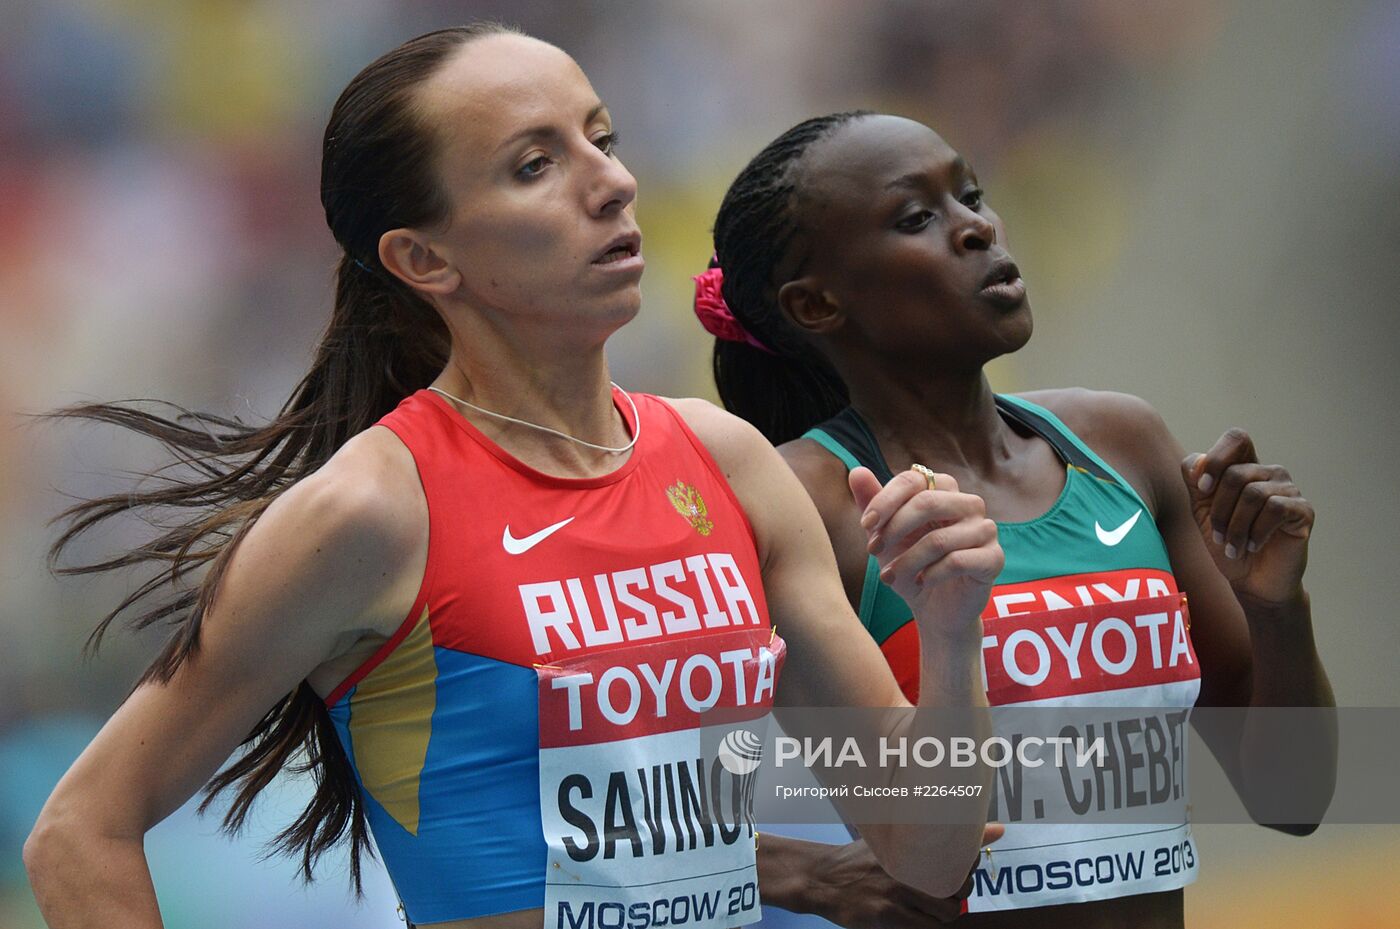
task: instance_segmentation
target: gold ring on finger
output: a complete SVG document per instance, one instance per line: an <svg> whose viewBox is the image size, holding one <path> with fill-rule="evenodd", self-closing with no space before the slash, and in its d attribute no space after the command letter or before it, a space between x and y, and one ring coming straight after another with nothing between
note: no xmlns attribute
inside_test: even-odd
<svg viewBox="0 0 1400 929"><path fill-rule="evenodd" d="M927 482L927 488L931 491L935 489L935 472L922 464L915 463L911 465L911 469L923 476Z"/></svg>

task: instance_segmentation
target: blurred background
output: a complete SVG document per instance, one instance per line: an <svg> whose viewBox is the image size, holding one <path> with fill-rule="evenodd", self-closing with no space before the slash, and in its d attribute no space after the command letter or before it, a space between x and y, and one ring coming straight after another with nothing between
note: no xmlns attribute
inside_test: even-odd
<svg viewBox="0 0 1400 929"><path fill-rule="evenodd" d="M427 2L412 0L5 0L0 15L0 684L0 929L41 926L20 863L20 846L51 786L120 700L157 645L155 636L113 635L95 661L81 659L83 637L132 582L126 577L57 582L44 567L50 520L69 498L114 492L162 456L114 431L35 424L25 415L81 400L155 397L254 421L273 415L304 368L329 309L335 249L322 220L317 190L320 136L334 96L363 64L411 35L485 15L505 19L572 52L611 108L622 137L620 155L638 177L648 262L642 315L614 339L615 378L634 391L712 396L709 343L690 314L691 276L706 266L711 218L728 181L764 143L805 116L857 107L895 112L931 123L976 166L1031 289L1038 334L1025 350L994 365L994 386L1005 391L1074 384L1134 392L1154 403L1188 449L1205 450L1228 425L1248 427L1265 459L1286 464L1319 513L1309 574L1320 647L1343 705L1400 705L1400 574L1393 565L1400 514L1395 348L1400 344L1400 3L1254 0L1044 0L984 3L805 0ZM1394 871L1400 826L1326 826L1304 841L1245 826L1198 827L1204 875L1187 896L1189 926L1400 926ZM357 906L335 861L310 890L297 885L288 862L259 860L259 843L300 806L304 785L278 784L248 835L233 843L186 807L151 834L147 845L168 925L178 928L396 926L388 882L376 871ZM111 552L144 537L134 521L95 535L76 554Z"/></svg>

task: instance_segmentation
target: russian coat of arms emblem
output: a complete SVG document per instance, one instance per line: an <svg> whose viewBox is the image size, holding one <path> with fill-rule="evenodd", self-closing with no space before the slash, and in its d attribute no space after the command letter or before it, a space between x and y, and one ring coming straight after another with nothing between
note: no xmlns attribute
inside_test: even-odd
<svg viewBox="0 0 1400 929"><path fill-rule="evenodd" d="M708 536L714 527L713 521L708 518L705 502L697 490L681 481L666 489L667 498L679 514L688 521L701 536Z"/></svg>

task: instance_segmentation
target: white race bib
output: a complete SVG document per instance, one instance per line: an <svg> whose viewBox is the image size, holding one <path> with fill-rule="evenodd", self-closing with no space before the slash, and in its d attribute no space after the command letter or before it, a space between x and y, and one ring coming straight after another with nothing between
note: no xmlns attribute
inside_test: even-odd
<svg viewBox="0 0 1400 929"><path fill-rule="evenodd" d="M984 621L984 670L990 702L999 707L1055 708L1075 723L1058 734L1090 742L1104 740L1106 764L999 768L990 817L1005 824L1006 833L979 862L967 908L971 912L1062 904L1179 889L1195 880L1200 870L1188 818L1187 753L1190 711L1199 693L1200 673L1189 632L1190 618L1185 595L1172 595L1057 609ZM1135 822L1093 822L1094 816L1120 810L1136 811ZM1015 740L1014 731L1002 731L1001 719L1014 726L1014 713L998 717L998 735ZM1144 822L1155 812L1161 813L1158 823Z"/></svg>
<svg viewBox="0 0 1400 929"><path fill-rule="evenodd" d="M548 848L544 925L553 929L702 929L743 926L760 919L752 805L762 739L785 646L769 629L734 629L710 634L625 646L539 667L540 793L543 832Z"/></svg>

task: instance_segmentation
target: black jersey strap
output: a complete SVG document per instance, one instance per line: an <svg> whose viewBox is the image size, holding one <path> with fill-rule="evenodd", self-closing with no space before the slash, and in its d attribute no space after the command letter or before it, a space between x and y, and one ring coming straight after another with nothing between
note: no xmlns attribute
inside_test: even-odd
<svg viewBox="0 0 1400 929"><path fill-rule="evenodd" d="M891 480L893 475L880 450L877 442L863 417L852 407L848 406L834 416L813 428L824 432L849 452L861 466L869 468L879 480L882 485Z"/></svg>
<svg viewBox="0 0 1400 929"><path fill-rule="evenodd" d="M1004 420L1020 425L1049 443L1063 462L1105 481L1117 483L1117 478L1065 436L1061 430L1044 417L997 395L995 399L996 408ZM864 418L852 407L848 406L836 415L815 427L825 433L842 446L862 465L870 469L883 485L893 478L893 474Z"/></svg>
<svg viewBox="0 0 1400 929"><path fill-rule="evenodd" d="M1099 462L1088 455L1053 423L1042 415L1006 399L1000 395L995 396L996 407L1004 419L1020 424L1050 444L1062 461L1099 479L1112 483L1118 483L1117 477L1104 468Z"/></svg>

